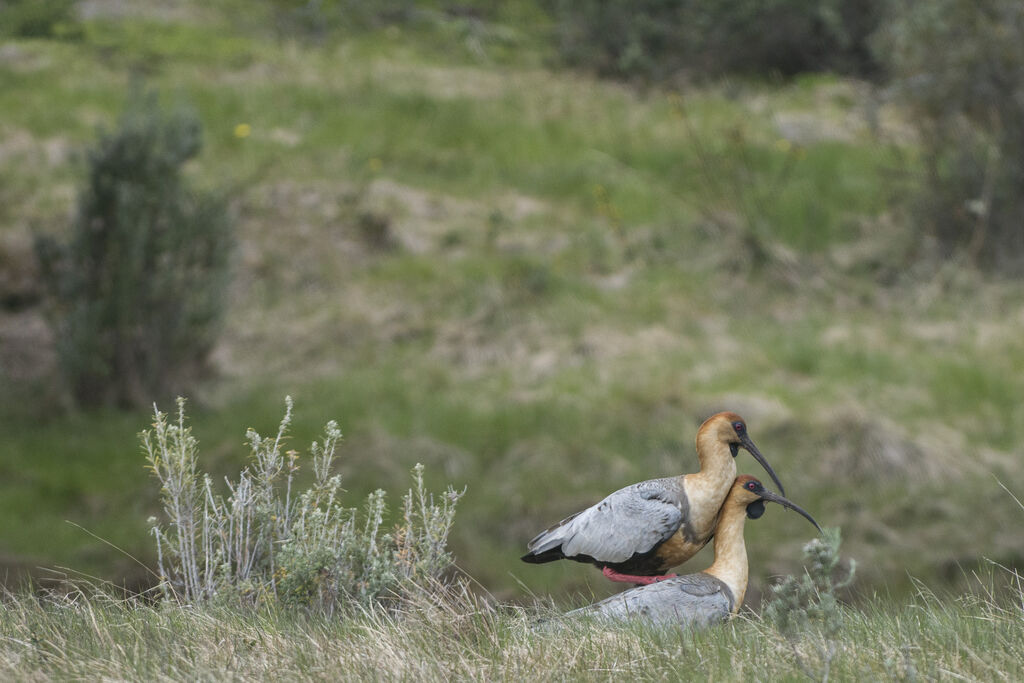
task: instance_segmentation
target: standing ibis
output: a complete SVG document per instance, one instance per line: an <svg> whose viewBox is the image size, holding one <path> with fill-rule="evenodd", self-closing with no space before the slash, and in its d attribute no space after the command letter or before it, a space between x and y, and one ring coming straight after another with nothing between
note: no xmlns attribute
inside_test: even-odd
<svg viewBox="0 0 1024 683"><path fill-rule="evenodd" d="M700 464L700 472L645 481L620 489L595 505L565 519L541 533L528 543L528 553L520 558L525 562L538 564L563 559L595 564L612 581L646 584L665 579L667 571L691 558L707 543L714 531L720 508L736 477L737 470L735 460L740 447L746 449L767 471L783 494L784 489L776 474L749 437L744 420L734 412L722 412L707 419L697 431L696 448Z"/></svg>
<svg viewBox="0 0 1024 683"><path fill-rule="evenodd" d="M714 534L714 563L702 572L670 578L653 584L636 587L569 614L613 618L642 617L658 623L667 623L698 627L710 625L738 612L744 598L748 580L748 564L743 534L746 516L757 519L764 513L764 501L776 502L801 514L821 531L814 519L805 511L785 498L764 488L760 481L748 474L737 477L722 507L720 518Z"/></svg>

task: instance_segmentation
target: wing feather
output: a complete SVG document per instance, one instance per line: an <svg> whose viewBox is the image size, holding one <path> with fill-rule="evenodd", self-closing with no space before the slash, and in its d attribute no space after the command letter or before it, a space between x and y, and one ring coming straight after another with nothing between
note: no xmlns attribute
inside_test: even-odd
<svg viewBox="0 0 1024 683"><path fill-rule="evenodd" d="M726 583L706 573L697 573L673 578L628 590L605 599L597 603L568 613L569 616L589 616L614 619L644 618L658 623L702 627L727 619L732 610L734 598Z"/></svg>
<svg viewBox="0 0 1024 683"><path fill-rule="evenodd" d="M588 556L602 562L615 563L627 561L635 555L648 552L671 537L684 522L687 510L686 498L676 478L667 478L641 482L616 491L595 505L567 518L539 535L528 544L528 548L534 556L558 548L567 557Z"/></svg>

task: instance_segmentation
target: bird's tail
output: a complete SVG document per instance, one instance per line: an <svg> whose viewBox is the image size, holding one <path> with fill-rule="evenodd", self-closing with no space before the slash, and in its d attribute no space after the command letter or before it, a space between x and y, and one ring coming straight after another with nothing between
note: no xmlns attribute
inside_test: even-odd
<svg viewBox="0 0 1024 683"><path fill-rule="evenodd" d="M530 552L524 555L520 558L523 562L535 564L542 564L559 560L566 558L559 546L539 553Z"/></svg>

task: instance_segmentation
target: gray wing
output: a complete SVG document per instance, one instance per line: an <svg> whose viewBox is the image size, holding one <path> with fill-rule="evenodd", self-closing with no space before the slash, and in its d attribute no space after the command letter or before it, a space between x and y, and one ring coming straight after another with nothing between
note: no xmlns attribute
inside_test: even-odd
<svg viewBox="0 0 1024 683"><path fill-rule="evenodd" d="M634 588L612 596L590 606L569 612L567 616L587 616L617 620L637 618L646 619L661 624L697 627L705 627L724 620L730 615L734 602L733 594L725 583L713 576L703 573L697 573L677 577Z"/></svg>
<svg viewBox="0 0 1024 683"><path fill-rule="evenodd" d="M686 497L677 478L663 478L638 483L616 491L597 504L570 517L535 537L527 546L534 555L560 547L566 557L586 555L603 562L615 563L626 561L638 553L645 553L671 537L682 525L688 513Z"/></svg>

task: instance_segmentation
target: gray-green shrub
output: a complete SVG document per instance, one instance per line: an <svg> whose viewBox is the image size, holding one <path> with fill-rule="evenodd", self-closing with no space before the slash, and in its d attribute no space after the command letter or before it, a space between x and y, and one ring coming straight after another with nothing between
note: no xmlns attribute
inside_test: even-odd
<svg viewBox="0 0 1024 683"><path fill-rule="evenodd" d="M798 666L814 680L827 680L844 622L844 615L836 592L851 585L855 575L856 563L850 559L846 577L839 579L837 570L840 564L841 532L836 527L824 531L822 538L810 541L802 548L806 571L800 577L786 576L771 588L771 595L763 611L764 618L776 628L790 644ZM808 643L813 647L800 647L800 643Z"/></svg>
<svg viewBox="0 0 1024 683"><path fill-rule="evenodd" d="M341 503L341 478L330 472L342 434L333 420L326 425L323 438L310 446L313 484L302 492L292 490L300 456L295 450L282 451L293 412L291 398L286 399L286 413L274 438L265 438L251 429L246 433L252 460L236 479L227 481L228 495L218 493L210 477L199 470L197 444L185 420L184 399L179 399L176 420L156 410L153 428L140 434L149 466L160 482L165 521L150 520L157 548L161 588L165 596L186 603L218 601L244 605L277 604L311 607L331 611L354 603L365 604L383 597L398 595L413 586L426 587L441 579L453 562L446 543L461 493L449 488L436 498L425 490L422 465L413 468L413 485L402 499L402 519L390 528L385 523L387 509L385 492L380 489L369 495L362 513Z"/></svg>
<svg viewBox="0 0 1024 683"><path fill-rule="evenodd" d="M922 190L915 205L922 232L935 238L945 256L964 254L974 263L1017 273L1024 271L1024 125L1024 4L1016 0L935 0L928 2L897 2L894 19L879 37L878 50L891 67L896 92L912 111L921 138L925 171Z"/></svg>
<svg viewBox="0 0 1024 683"><path fill-rule="evenodd" d="M79 36L82 31L75 12L76 0L0 0L0 36L11 36L25 38L58 38Z"/></svg>
<svg viewBox="0 0 1024 683"><path fill-rule="evenodd" d="M201 151L201 125L196 113L184 107L164 112L155 93L134 89L115 130L101 134L98 145L88 154L87 180L79 192L70 236L66 243L50 237L37 237L36 249L49 290L61 366L73 397L81 405L143 406L153 400L183 392L200 375L219 330L229 276L229 260L233 243L232 224L223 198L194 189L183 175L182 166Z"/></svg>
<svg viewBox="0 0 1024 683"><path fill-rule="evenodd" d="M571 65L592 69L603 75L661 80L683 71L690 77L711 77L727 73L792 75L801 72L829 70L862 75L874 73L876 66L868 41L883 16L884 0L827 0L813 3L802 0L719 0L711 3L698 0L549 0L557 19L557 43L562 58Z"/></svg>

